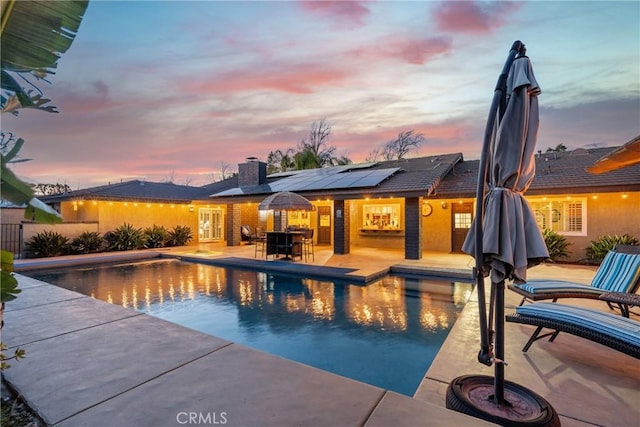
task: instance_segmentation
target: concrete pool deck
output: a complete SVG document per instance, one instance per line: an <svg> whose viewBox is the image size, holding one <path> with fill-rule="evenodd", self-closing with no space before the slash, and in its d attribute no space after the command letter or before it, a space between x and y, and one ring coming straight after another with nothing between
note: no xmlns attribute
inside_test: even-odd
<svg viewBox="0 0 640 427"><path fill-rule="evenodd" d="M19 275L22 294L7 306L2 340L10 347L25 347L28 356L3 373L7 381L49 425L61 426L156 426L189 424L190 418L200 424L300 426L410 426L426 424L435 426L484 425L488 423L445 409L444 394L449 380L464 374L492 374L493 369L476 362L478 344L476 297L468 302L413 398L404 396L271 355L59 288ZM526 355L520 351L533 327L507 323L506 378L537 392L548 400L560 414L563 426L637 426L640 415L640 360L583 339L561 333L555 343L537 342ZM471 256L426 253L420 261L405 261L399 251L355 250L350 255L336 255L317 246L315 261L308 264L352 270L354 275L369 276L398 265L424 271L461 274L474 264ZM194 256L206 259L230 257L253 259L254 252L251 246L229 247L211 245L163 251L176 256ZM594 267L544 265L530 269L530 277L562 278L588 283L593 275ZM507 291L507 312L519 301L516 295ZM567 302L607 309L595 301L571 300ZM16 262L17 268L23 268L36 259ZM290 263L292 269L303 267L304 263ZM57 261L71 262L68 256Z"/></svg>

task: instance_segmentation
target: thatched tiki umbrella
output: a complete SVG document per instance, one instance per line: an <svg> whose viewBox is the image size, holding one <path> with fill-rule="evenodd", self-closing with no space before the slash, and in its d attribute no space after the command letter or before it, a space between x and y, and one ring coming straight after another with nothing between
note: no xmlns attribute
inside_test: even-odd
<svg viewBox="0 0 640 427"><path fill-rule="evenodd" d="M314 210L314 207L310 201L304 197L296 193L285 191L272 194L263 200L259 205L258 210L266 210L289 211L302 210L309 211Z"/></svg>
<svg viewBox="0 0 640 427"><path fill-rule="evenodd" d="M273 210L276 217L276 223L274 228L277 230L285 227L285 221L281 218L283 217L282 212L291 211L311 211L315 209L311 202L304 197L296 193L285 191L272 194L263 200L258 207L259 210Z"/></svg>
<svg viewBox="0 0 640 427"><path fill-rule="evenodd" d="M475 256L481 339L481 347L478 357L480 364L495 365L495 376L467 375L456 378L451 382L447 391L447 407L506 426L559 426L559 418L549 403L537 394L521 386L504 380L504 338L504 300L505 280L526 281L527 268L535 265L549 257L546 244L536 223L534 213L523 196L535 176L535 149L538 126L538 97L540 91L524 46L520 41L515 41L512 47L497 86L489 115L481 157L478 181L476 213L472 226L462 250ZM488 318L486 312L484 279L490 272L491 290Z"/></svg>

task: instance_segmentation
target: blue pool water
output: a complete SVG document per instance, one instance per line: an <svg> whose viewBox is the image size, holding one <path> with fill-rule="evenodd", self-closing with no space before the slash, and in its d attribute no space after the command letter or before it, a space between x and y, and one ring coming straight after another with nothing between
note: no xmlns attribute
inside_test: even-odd
<svg viewBox="0 0 640 427"><path fill-rule="evenodd" d="M364 286L311 279L304 279L262 272L226 268L174 260L155 260L145 262L28 272L23 274L102 300L129 308L238 343L403 394L413 395L471 293L473 284L388 276Z"/></svg>

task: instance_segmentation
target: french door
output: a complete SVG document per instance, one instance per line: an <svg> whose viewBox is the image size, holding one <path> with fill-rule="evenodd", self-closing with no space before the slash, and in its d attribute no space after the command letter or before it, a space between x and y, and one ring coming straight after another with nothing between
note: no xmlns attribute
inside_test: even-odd
<svg viewBox="0 0 640 427"><path fill-rule="evenodd" d="M221 240L222 236L222 223L223 213L221 209L199 208L199 241L202 242Z"/></svg>

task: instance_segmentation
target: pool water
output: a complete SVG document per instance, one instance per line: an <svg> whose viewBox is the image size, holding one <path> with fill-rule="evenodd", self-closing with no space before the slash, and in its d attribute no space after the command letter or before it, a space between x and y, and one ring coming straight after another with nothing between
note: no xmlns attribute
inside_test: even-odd
<svg viewBox="0 0 640 427"><path fill-rule="evenodd" d="M22 274L102 300L136 310L186 327L406 395L413 395L471 293L474 284L388 276L366 285L299 278L265 272L234 269L174 260L156 260L142 262L27 272Z"/></svg>

